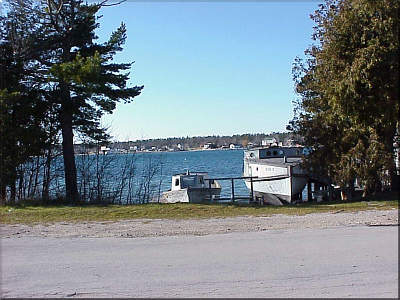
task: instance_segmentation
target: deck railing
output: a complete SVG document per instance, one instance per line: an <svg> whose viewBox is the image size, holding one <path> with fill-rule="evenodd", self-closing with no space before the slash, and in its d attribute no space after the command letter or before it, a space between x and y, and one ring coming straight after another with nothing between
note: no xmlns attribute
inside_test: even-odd
<svg viewBox="0 0 400 300"><path fill-rule="evenodd" d="M254 198L253 181L259 177L255 176L245 176L243 177L230 177L208 178L204 178L209 182L210 196L210 200L212 200L211 187L212 182L215 181L231 181L231 196L229 197L222 197L214 198L214 201L220 201L229 200L233 203L237 200L249 200L249 202L254 202L255 200ZM234 181L237 180L247 180L245 179L250 179L250 194L248 197L240 196L236 196L235 194L235 190Z"/></svg>

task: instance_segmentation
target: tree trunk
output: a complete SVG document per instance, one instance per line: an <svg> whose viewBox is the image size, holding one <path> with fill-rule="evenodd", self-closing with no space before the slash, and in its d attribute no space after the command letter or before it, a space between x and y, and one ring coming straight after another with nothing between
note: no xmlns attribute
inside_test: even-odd
<svg viewBox="0 0 400 300"><path fill-rule="evenodd" d="M396 162L396 158L394 154L392 163L389 167L389 171L388 169L390 180L390 189L393 191L398 191L399 189L399 175L397 175ZM399 151L393 147L393 144L389 151L391 152L389 153L395 153L395 151ZM400 154L400 153L398 154L399 156Z"/></svg>
<svg viewBox="0 0 400 300"><path fill-rule="evenodd" d="M15 205L16 195L16 184L15 179L10 185L10 205Z"/></svg>
<svg viewBox="0 0 400 300"><path fill-rule="evenodd" d="M349 201L352 201L353 200L353 196L355 191L354 183L354 179L351 181L350 181L348 185L349 185L348 198Z"/></svg>
<svg viewBox="0 0 400 300"><path fill-rule="evenodd" d="M50 146L46 153L45 157L46 161L45 162L43 179L42 192L42 199L46 201L49 200L49 194L50 178L52 154L51 148Z"/></svg>
<svg viewBox="0 0 400 300"><path fill-rule="evenodd" d="M61 120L62 136L63 140L62 144L64 163L65 182L66 194L66 198L69 203L78 203L79 197L77 186L77 174L75 160L73 142L72 116L69 109L64 109L61 113Z"/></svg>
<svg viewBox="0 0 400 300"><path fill-rule="evenodd" d="M6 197L7 195L6 190L6 186L4 184L0 184L0 205L3 206L6 204Z"/></svg>

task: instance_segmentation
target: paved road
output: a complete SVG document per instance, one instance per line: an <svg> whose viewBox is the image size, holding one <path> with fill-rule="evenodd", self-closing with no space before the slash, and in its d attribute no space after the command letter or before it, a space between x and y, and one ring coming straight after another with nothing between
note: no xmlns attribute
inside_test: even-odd
<svg viewBox="0 0 400 300"><path fill-rule="evenodd" d="M31 237L1 239L1 279L2 297L398 297L398 227L367 227L361 226L324 229L312 229L293 231L274 231L222 234L203 236L184 236L149 238L37 238Z"/></svg>

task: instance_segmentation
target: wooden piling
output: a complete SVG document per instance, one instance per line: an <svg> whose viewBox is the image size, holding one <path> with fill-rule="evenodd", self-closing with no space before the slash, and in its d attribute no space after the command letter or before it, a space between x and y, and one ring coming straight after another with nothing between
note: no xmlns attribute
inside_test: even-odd
<svg viewBox="0 0 400 300"><path fill-rule="evenodd" d="M307 201L311 202L312 200L312 191L311 180L308 180L307 185Z"/></svg>
<svg viewBox="0 0 400 300"><path fill-rule="evenodd" d="M209 182L209 190L210 202L214 199L212 199L211 184L211 180L207 181Z"/></svg>
<svg viewBox="0 0 400 300"><path fill-rule="evenodd" d="M253 179L254 178L250 177L251 189L251 199L252 203L254 200L254 196L253 183Z"/></svg>
<svg viewBox="0 0 400 300"><path fill-rule="evenodd" d="M231 189L232 187L231 194L232 203L234 203L235 199L234 182L234 179L232 177L231 182Z"/></svg>
<svg viewBox="0 0 400 300"><path fill-rule="evenodd" d="M248 199L250 203L251 202L254 201L253 179L257 180L258 178L257 176L251 177L252 176L249 176L245 177L230 177L212 178L208 178L204 179L209 182L210 196L210 200L212 196L211 189L211 181L217 180L227 180L231 181L231 195L228 199L228 197L225 198L219 196L217 201L224 200L231 200L232 203L236 201L237 200L241 200ZM247 197L242 197L239 195L238 197L235 195L234 180L238 180L241 179L250 179L251 185L251 195Z"/></svg>

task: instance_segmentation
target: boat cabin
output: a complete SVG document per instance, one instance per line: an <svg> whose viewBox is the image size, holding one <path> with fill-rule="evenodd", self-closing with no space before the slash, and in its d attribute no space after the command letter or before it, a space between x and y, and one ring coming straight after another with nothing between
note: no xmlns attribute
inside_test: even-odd
<svg viewBox="0 0 400 300"><path fill-rule="evenodd" d="M296 157L300 157L309 153L308 149L304 147L268 147L266 148L260 148L247 151L246 152L246 158L253 159L263 159L273 158Z"/></svg>
<svg viewBox="0 0 400 300"><path fill-rule="evenodd" d="M209 181L204 179L208 178L208 174L204 172L188 172L186 173L176 174L172 176L171 191L175 190L179 190L189 188L209 188Z"/></svg>

